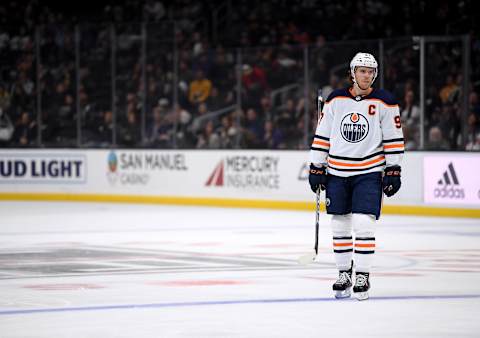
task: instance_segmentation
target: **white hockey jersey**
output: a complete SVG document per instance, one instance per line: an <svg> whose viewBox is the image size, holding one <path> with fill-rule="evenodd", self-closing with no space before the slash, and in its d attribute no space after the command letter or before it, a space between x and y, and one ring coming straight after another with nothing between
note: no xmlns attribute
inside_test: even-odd
<svg viewBox="0 0 480 338"><path fill-rule="evenodd" d="M373 89L370 94L363 96L354 96L351 89L345 88L333 91L327 99L324 105L321 118L317 126L310 152L310 162L317 166L326 165L328 174L345 177L384 170L385 166L400 165L404 151L404 141L398 104L389 92L381 89Z"/></svg>

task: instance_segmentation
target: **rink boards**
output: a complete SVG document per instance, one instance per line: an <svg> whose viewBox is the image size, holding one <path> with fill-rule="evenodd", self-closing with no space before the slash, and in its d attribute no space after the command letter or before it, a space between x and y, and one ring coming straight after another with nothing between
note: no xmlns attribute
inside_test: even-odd
<svg viewBox="0 0 480 338"><path fill-rule="evenodd" d="M313 195L308 186L308 151L225 151L129 150L125 149L105 150L74 150L70 149L28 150L13 149L0 151L0 200L64 200L178 204L291 209L312 209ZM406 154L402 166L402 189L393 198L384 198L384 212L400 214L433 215L480 217L480 178L475 172L480 166L480 155L475 153L423 152L411 152Z"/></svg>

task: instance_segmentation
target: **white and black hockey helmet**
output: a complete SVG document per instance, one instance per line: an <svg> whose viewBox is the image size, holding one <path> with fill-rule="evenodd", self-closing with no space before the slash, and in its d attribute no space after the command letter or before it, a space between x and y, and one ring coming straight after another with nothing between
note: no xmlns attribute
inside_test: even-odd
<svg viewBox="0 0 480 338"><path fill-rule="evenodd" d="M355 71L356 67L362 66L365 67L374 68L374 74L372 82L372 85L375 80L378 74L378 64L375 58L372 54L367 53L359 52L353 58L350 63L350 70L353 81L356 83L355 76Z"/></svg>

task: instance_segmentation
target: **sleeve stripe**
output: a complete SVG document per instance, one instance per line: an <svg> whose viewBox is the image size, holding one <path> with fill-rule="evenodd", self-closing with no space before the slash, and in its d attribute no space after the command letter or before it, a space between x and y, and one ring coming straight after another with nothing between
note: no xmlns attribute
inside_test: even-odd
<svg viewBox="0 0 480 338"><path fill-rule="evenodd" d="M404 151L402 150L400 151L386 151L385 154L386 155L400 154L404 154Z"/></svg>
<svg viewBox="0 0 480 338"><path fill-rule="evenodd" d="M328 149L318 148L311 147L310 149L316 151L322 151L328 153L329 151Z"/></svg>
<svg viewBox="0 0 480 338"><path fill-rule="evenodd" d="M401 142L404 142L404 138L397 138L395 139L383 140L383 143Z"/></svg>
<svg viewBox="0 0 480 338"><path fill-rule="evenodd" d="M317 140L314 140L313 143L313 145L317 145L326 147L330 147L330 143L328 142L321 141Z"/></svg>
<svg viewBox="0 0 480 338"><path fill-rule="evenodd" d="M384 145L384 149L390 149L395 148L402 149L404 148L404 144L402 143L398 143L400 144L394 144Z"/></svg>
<svg viewBox="0 0 480 338"><path fill-rule="evenodd" d="M327 141L331 140L330 139L326 137L324 137L316 134L315 133L314 138L321 139Z"/></svg>

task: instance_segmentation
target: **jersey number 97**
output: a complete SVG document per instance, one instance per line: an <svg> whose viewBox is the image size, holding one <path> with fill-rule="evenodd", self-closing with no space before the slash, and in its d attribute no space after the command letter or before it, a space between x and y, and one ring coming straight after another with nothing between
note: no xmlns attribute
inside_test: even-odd
<svg viewBox="0 0 480 338"><path fill-rule="evenodd" d="M399 117L398 115L394 117L394 121L396 129L397 128L401 128L401 120L400 115Z"/></svg>

